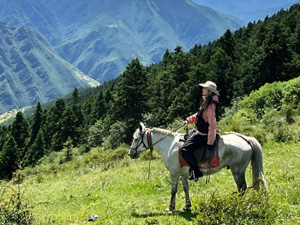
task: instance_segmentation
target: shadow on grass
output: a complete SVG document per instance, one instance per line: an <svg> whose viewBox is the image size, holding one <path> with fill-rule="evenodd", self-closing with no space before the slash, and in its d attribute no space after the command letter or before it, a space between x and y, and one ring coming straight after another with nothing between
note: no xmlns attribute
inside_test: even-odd
<svg viewBox="0 0 300 225"><path fill-rule="evenodd" d="M134 216L132 217L141 218L155 217L160 216L180 216L184 218L185 220L192 221L192 217L193 218L197 216L197 213L195 213L189 210L185 211L182 211L176 210L172 212L166 212L168 211L162 212L158 212L140 213L134 212L130 215Z"/></svg>

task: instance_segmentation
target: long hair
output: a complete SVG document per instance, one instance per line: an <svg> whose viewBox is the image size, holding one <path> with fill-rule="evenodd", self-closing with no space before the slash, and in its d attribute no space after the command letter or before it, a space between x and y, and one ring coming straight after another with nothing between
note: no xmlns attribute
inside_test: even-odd
<svg viewBox="0 0 300 225"><path fill-rule="evenodd" d="M209 105L213 103L213 104L217 104L220 102L218 101L213 100L213 96L217 95L213 93L212 93L207 97L206 97L204 101L204 98L201 98L200 102L200 106L199 110L205 110Z"/></svg>
<svg viewBox="0 0 300 225"><path fill-rule="evenodd" d="M213 96L217 94L211 93L208 97L204 98L201 98L200 103L200 107L198 112L198 116L202 114L205 109L211 104L216 104L216 105L220 102L213 100ZM217 119L218 121L218 118Z"/></svg>

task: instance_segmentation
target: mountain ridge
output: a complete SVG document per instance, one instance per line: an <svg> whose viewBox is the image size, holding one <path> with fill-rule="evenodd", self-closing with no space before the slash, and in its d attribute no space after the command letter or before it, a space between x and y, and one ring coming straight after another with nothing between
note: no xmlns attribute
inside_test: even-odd
<svg viewBox="0 0 300 225"><path fill-rule="evenodd" d="M267 16L271 16L276 13L282 9L287 9L292 5L298 2L297 0L289 0L285 2L281 0L255 0L251 1L241 0L217 0L213 1L209 0L191 0L199 5L203 5L212 8L216 10L236 16L245 21L245 25L246 23L255 21L262 20Z"/></svg>
<svg viewBox="0 0 300 225"><path fill-rule="evenodd" d="M139 58L143 64L147 65L159 62L166 49L173 49L178 45L182 46L185 51L197 44L205 44L219 37L228 29L238 29L242 22L233 17L196 4L189 0L167 0L161 1L157 0L137 1L132 0L125 3L121 0L101 1L70 1L53 0L42 3L36 0L29 2L21 0L22 4L15 0L10 1L6 0L1 0L2 10L0 10L0 19L14 25L23 24L42 34L62 58L73 64L86 74L101 82L115 78L123 71L128 63L134 58Z"/></svg>
<svg viewBox="0 0 300 225"><path fill-rule="evenodd" d="M40 35L33 32L29 29L25 27L14 28L7 25L1 21L0 26L0 34L1 38L0 43L0 113L13 109L36 104L38 101L45 102L49 101L67 94L72 91L75 87L84 87L95 86L99 84L85 75L74 66L62 59L47 43Z"/></svg>

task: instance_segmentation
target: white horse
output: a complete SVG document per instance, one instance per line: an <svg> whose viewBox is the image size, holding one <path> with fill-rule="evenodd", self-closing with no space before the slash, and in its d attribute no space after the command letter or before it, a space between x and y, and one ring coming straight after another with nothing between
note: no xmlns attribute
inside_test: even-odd
<svg viewBox="0 0 300 225"><path fill-rule="evenodd" d="M208 169L200 169L204 175L216 173L225 167L230 168L238 189L238 191L244 191L246 188L245 172L250 160L252 165L253 188L258 191L261 183L268 193L268 188L264 177L262 161L262 151L261 146L257 140L253 137L247 137L240 134L231 133L226 135L221 136L218 142L218 147L219 165L220 166ZM150 129L145 127L141 122L139 127L133 135L133 141L128 155L132 158L136 158L139 152L141 152L153 147L155 144L155 149L161 156L165 166L170 172L172 185L171 190L171 198L169 206L167 210L171 211L175 209L175 201L179 178L181 178L185 195L185 205L184 210L190 209L191 205L189 194L189 186L188 182L189 172L189 167L185 166L181 167L179 160L179 155L178 148L180 143L180 139L183 139L183 134L174 133L168 130L157 128Z"/></svg>

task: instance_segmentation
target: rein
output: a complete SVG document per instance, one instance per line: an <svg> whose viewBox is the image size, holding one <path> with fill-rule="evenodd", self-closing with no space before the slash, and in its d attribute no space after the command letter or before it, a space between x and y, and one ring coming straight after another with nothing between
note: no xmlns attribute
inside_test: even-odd
<svg viewBox="0 0 300 225"><path fill-rule="evenodd" d="M185 124L181 124L181 125L177 127L177 128L173 130L169 133L154 143L152 145L151 130L152 129L149 129L145 131L147 135L147 140L148 148L147 146L146 148L144 143L145 150L148 149L150 149L150 155L148 171L148 180L150 177L150 173L151 161L153 158L153 146L160 142L161 141L166 138L170 135L175 132L182 127L186 125ZM149 132L146 131L151 131Z"/></svg>
<svg viewBox="0 0 300 225"><path fill-rule="evenodd" d="M145 150L148 149L152 150L151 151L153 150L153 146L160 142L161 141L166 138L170 135L175 132L182 127L186 125L182 124L181 125L177 127L177 128L173 130L169 133L154 143L152 145L151 132L151 129L149 129L150 131L148 134L147 132L147 138L148 146L147 148L144 144ZM149 130L144 131L146 132ZM142 136L144 134L143 132Z"/></svg>
<svg viewBox="0 0 300 225"><path fill-rule="evenodd" d="M153 147L151 135L151 129L150 132L147 132L147 139L148 147L150 150L150 156L148 170L148 180L150 177L150 167L151 161L153 157Z"/></svg>

